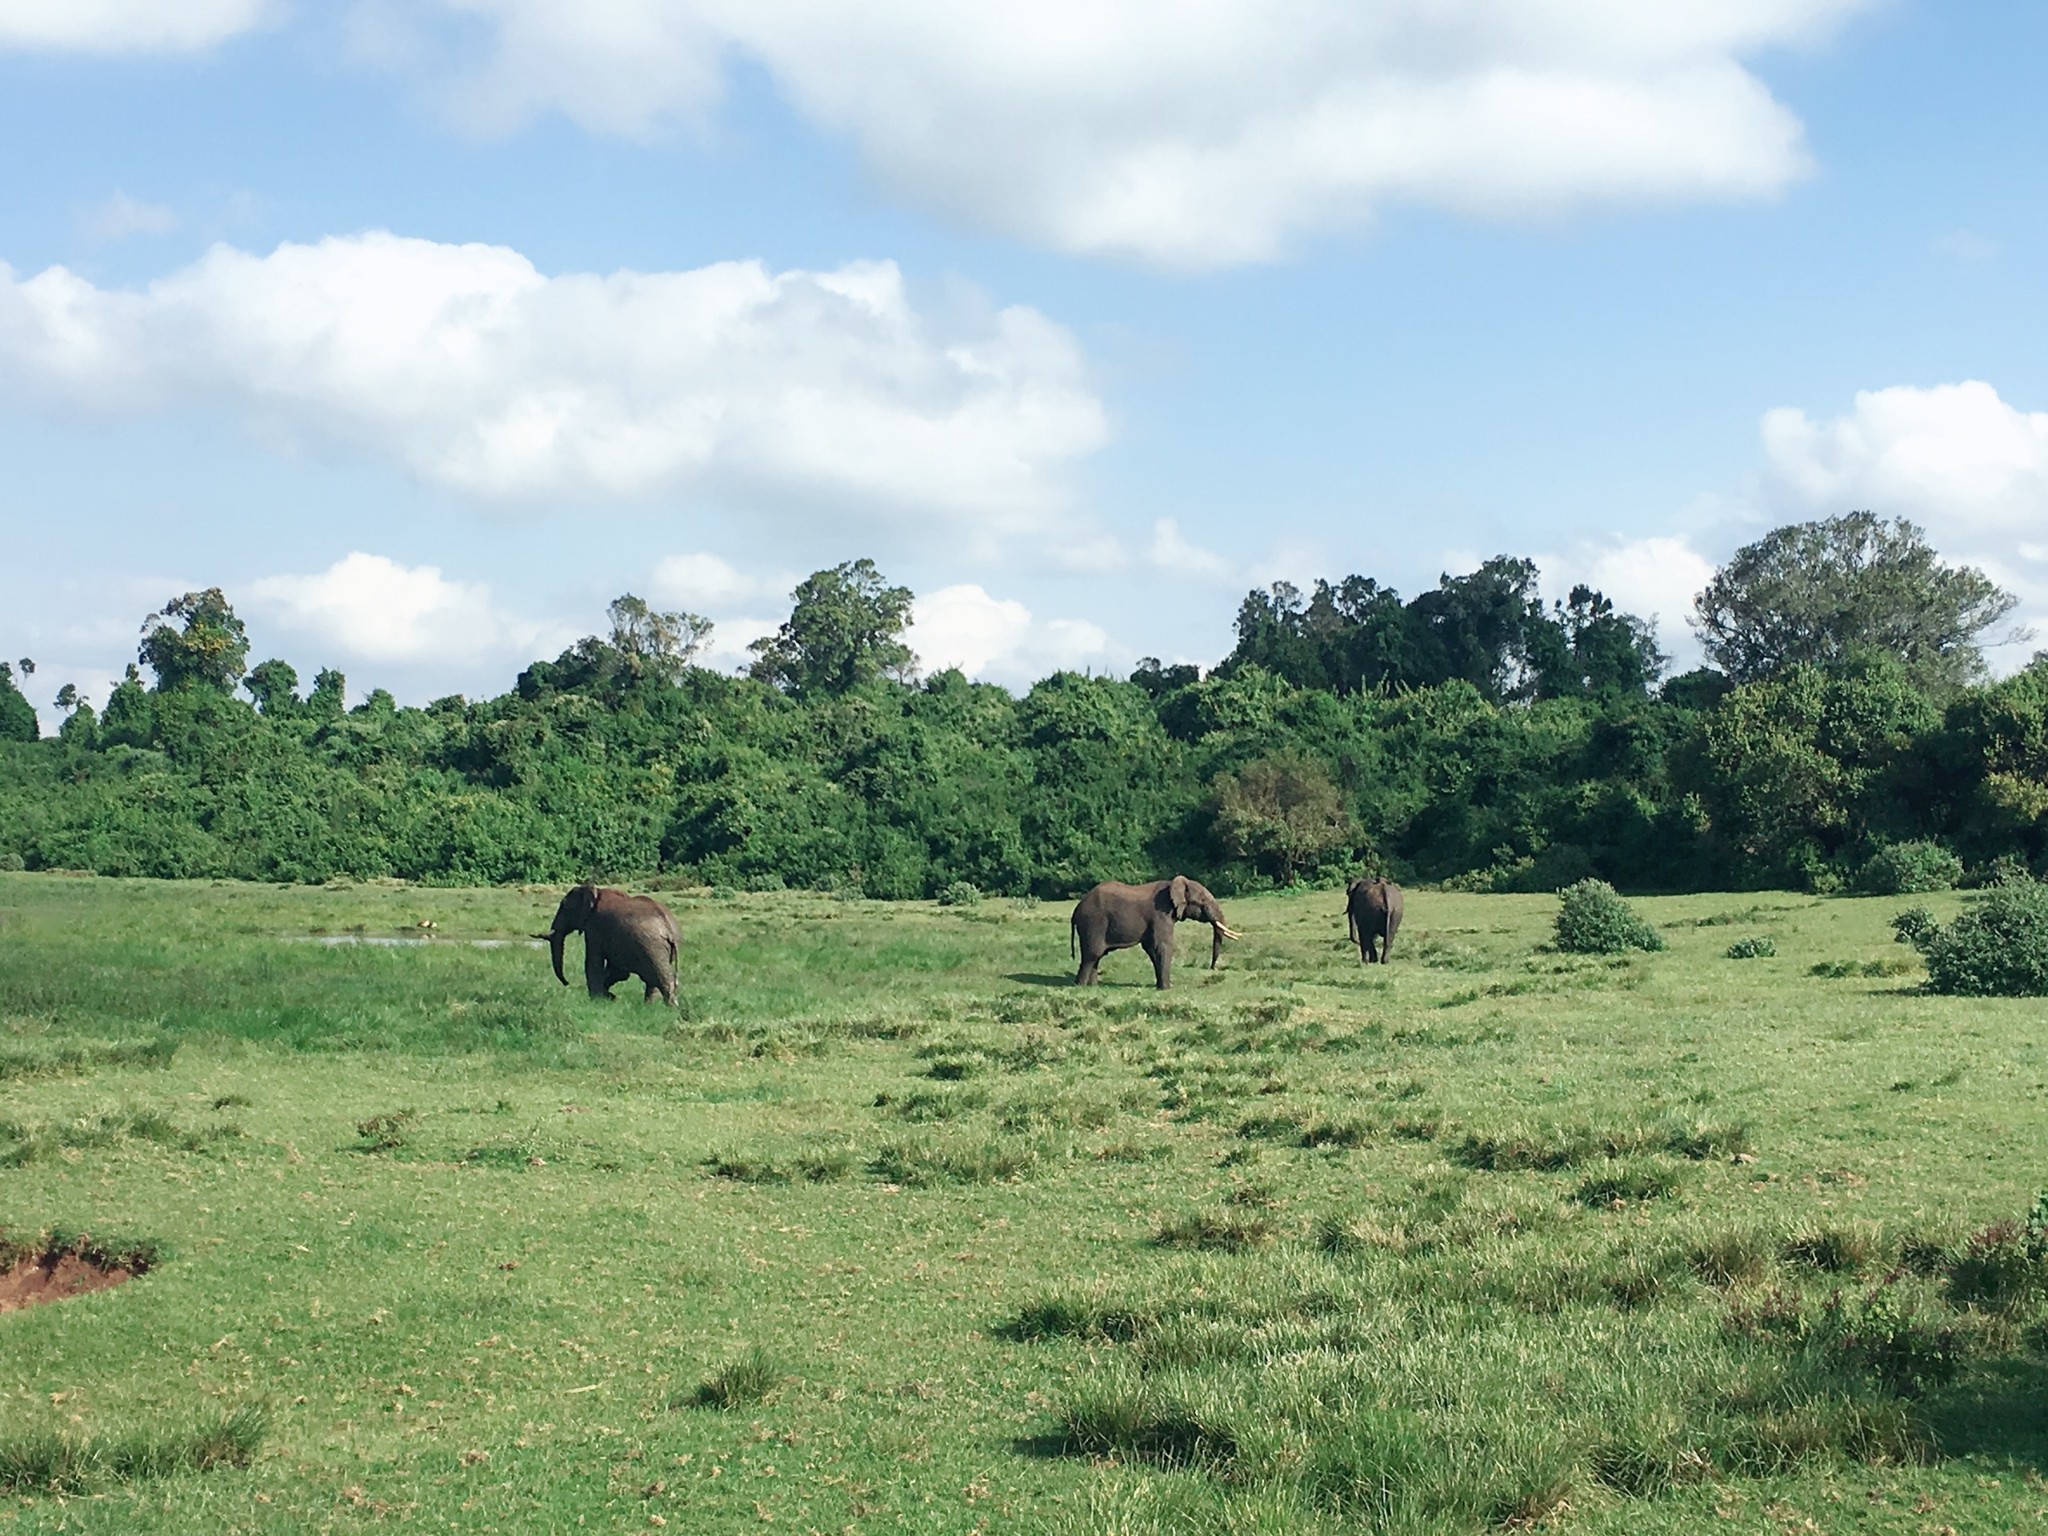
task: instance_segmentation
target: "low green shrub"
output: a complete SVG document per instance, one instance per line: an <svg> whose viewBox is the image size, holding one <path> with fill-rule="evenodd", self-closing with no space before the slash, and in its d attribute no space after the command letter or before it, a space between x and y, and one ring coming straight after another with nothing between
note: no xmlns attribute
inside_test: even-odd
<svg viewBox="0 0 2048 1536"><path fill-rule="evenodd" d="M939 905L950 907L969 907L979 905L983 894L973 883L965 880L956 880L943 887L936 898Z"/></svg>
<svg viewBox="0 0 2048 1536"><path fill-rule="evenodd" d="M1664 949L1663 937L1635 913L1610 884L1596 879L1585 879L1559 891L1560 907L1556 920L1556 945L1567 953L1614 954L1633 949L1652 951Z"/></svg>
<svg viewBox="0 0 2048 1536"><path fill-rule="evenodd" d="M2048 996L2048 885L2031 883L1991 888L1977 905L1931 935L1925 946L1929 991L1946 994L1978 996Z"/></svg>
<svg viewBox="0 0 2048 1536"><path fill-rule="evenodd" d="M1749 936L1734 942L1725 950L1725 957L1732 959L1768 958L1776 955L1775 943L1767 936Z"/></svg>
<svg viewBox="0 0 2048 1536"><path fill-rule="evenodd" d="M1925 907L1913 907L1895 914L1891 920L1896 942L1909 944L1923 949L1939 930L1939 924L1932 911Z"/></svg>
<svg viewBox="0 0 2048 1536"><path fill-rule="evenodd" d="M1933 841L1917 840L1886 845L1870 856L1858 870L1857 885L1865 893L1875 895L1897 895L1953 889L1963 879L1963 863L1952 853Z"/></svg>

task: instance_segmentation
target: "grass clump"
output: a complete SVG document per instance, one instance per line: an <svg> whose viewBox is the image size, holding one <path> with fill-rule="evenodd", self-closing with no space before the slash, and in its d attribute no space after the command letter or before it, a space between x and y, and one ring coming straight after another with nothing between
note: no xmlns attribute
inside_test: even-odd
<svg viewBox="0 0 2048 1536"><path fill-rule="evenodd" d="M869 1163L871 1173L885 1182L912 1189L947 1183L968 1184L999 1184L1018 1179L1034 1169L1040 1157L1036 1146L997 1139L947 1145L917 1141L899 1141L885 1144Z"/></svg>
<svg viewBox="0 0 2048 1536"><path fill-rule="evenodd" d="M357 1122L355 1128L358 1139L357 1151L371 1153L400 1149L407 1144L412 1127L418 1122L418 1112L409 1107L373 1115Z"/></svg>
<svg viewBox="0 0 2048 1536"><path fill-rule="evenodd" d="M1589 877L1559 891L1560 906L1555 923L1555 940L1558 950L1578 954L1617 954L1632 950L1657 951L1665 948L1663 937L1631 908L1609 883Z"/></svg>
<svg viewBox="0 0 2048 1536"><path fill-rule="evenodd" d="M129 1067L168 1068L179 1047L177 1038L162 1034L137 1040L65 1045L51 1049L25 1048L0 1050L0 1081L57 1076L86 1075L99 1070Z"/></svg>
<svg viewBox="0 0 2048 1536"><path fill-rule="evenodd" d="M1929 975L1928 990L1938 993L1972 996L2048 996L2048 884L2032 882L1990 888L1977 905L1931 933L1922 947Z"/></svg>
<svg viewBox="0 0 2048 1536"><path fill-rule="evenodd" d="M2026 1220L1995 1223L1972 1234L1957 1253L1946 1259L1945 1291L1952 1304L2006 1311L2024 1302L2038 1302L2048 1298L2048 1192L2037 1197Z"/></svg>
<svg viewBox="0 0 2048 1536"><path fill-rule="evenodd" d="M1881 1230L1874 1223L1854 1223L1843 1225L1813 1223L1803 1226L1787 1237L1780 1247L1779 1256L1788 1264L1798 1265L1827 1274L1854 1274L1870 1266L1885 1251Z"/></svg>
<svg viewBox="0 0 2048 1536"><path fill-rule="evenodd" d="M725 1363L705 1379L682 1401L685 1406L728 1411L767 1404L781 1389L790 1375L781 1362L760 1346L755 1346Z"/></svg>
<svg viewBox="0 0 2048 1536"><path fill-rule="evenodd" d="M1224 1470L1238 1457L1242 1438L1228 1415L1191 1384L1142 1378L1113 1380L1081 1390L1059 1411L1060 1441L1067 1452L1178 1467L1198 1466Z"/></svg>
<svg viewBox="0 0 2048 1536"><path fill-rule="evenodd" d="M1593 1175L1580 1182L1574 1191L1574 1198L1581 1204L1595 1208L1608 1208L1666 1198L1676 1193L1679 1185L1674 1171L1654 1166L1641 1166Z"/></svg>
<svg viewBox="0 0 2048 1536"><path fill-rule="evenodd" d="M1767 1276L1780 1246L1769 1232L1757 1229L1739 1229L1714 1233L1695 1241L1686 1252L1687 1263L1694 1275L1707 1284L1720 1288L1759 1283Z"/></svg>
<svg viewBox="0 0 2048 1536"><path fill-rule="evenodd" d="M45 1431L0 1435L0 1492L64 1494L85 1491L104 1484L162 1479L180 1473L249 1465L269 1432L269 1413L258 1403L204 1410L186 1421L115 1436Z"/></svg>
<svg viewBox="0 0 2048 1536"><path fill-rule="evenodd" d="M1728 946L1724 953L1726 958L1738 960L1775 957L1776 949L1773 940L1766 936L1752 935L1738 940Z"/></svg>
<svg viewBox="0 0 2048 1536"><path fill-rule="evenodd" d="M1261 1246L1270 1241L1274 1233L1273 1221L1265 1217L1238 1213L1196 1212L1165 1224L1154 1234L1153 1243L1158 1247L1238 1253Z"/></svg>

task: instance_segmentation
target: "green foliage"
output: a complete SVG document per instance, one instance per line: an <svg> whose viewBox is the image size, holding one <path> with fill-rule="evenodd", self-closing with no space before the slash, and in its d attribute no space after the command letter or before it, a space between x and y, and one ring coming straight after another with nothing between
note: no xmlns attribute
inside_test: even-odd
<svg viewBox="0 0 2048 1536"><path fill-rule="evenodd" d="M1896 942L1910 944L1923 950L1940 929L1933 911L1925 907L1913 907L1895 914L1891 922Z"/></svg>
<svg viewBox="0 0 2048 1536"><path fill-rule="evenodd" d="M1932 992L1980 996L2048 996L2048 885L2031 883L1992 888L1972 907L1932 934L1923 946Z"/></svg>
<svg viewBox="0 0 2048 1536"><path fill-rule="evenodd" d="M1773 957L1776 953L1775 943L1768 936L1752 935L1738 940L1728 946L1724 953L1728 959L1748 959Z"/></svg>
<svg viewBox="0 0 2048 1536"><path fill-rule="evenodd" d="M756 656L750 675L798 696L844 693L885 676L902 677L915 665L915 657L899 638L910 618L913 595L907 587L889 587L872 561L864 558L811 574L793 593L793 611L776 635L755 641L750 647Z"/></svg>
<svg viewBox="0 0 2048 1536"><path fill-rule="evenodd" d="M1974 568L1946 566L1926 542L1922 530L1904 519L1885 521L1864 510L1835 518L1781 527L1739 550L1697 600L1699 627L1706 656L1738 683L1758 682L1800 665L1835 666L1865 651L1894 659L1920 689L1948 692L1976 680L1984 668L1978 638L2014 608L2016 599Z"/></svg>
<svg viewBox="0 0 2048 1536"><path fill-rule="evenodd" d="M138 659L157 674L159 690L170 692L202 685L225 692L242 676L249 646L245 626L232 610L219 587L184 593L144 619Z"/></svg>
<svg viewBox="0 0 2048 1536"><path fill-rule="evenodd" d="M1260 758L1233 774L1220 775L1212 786L1215 837L1228 854L1245 859L1283 885L1335 858L1349 864L1355 857L1359 831L1343 805L1338 786L1323 765L1292 751Z"/></svg>
<svg viewBox="0 0 2048 1536"><path fill-rule="evenodd" d="M1857 880L1858 888L1871 895L1913 894L1951 889L1962 880L1963 870L1961 860L1943 846L1925 839L1886 845L1873 853L1860 869Z"/></svg>
<svg viewBox="0 0 2048 1536"><path fill-rule="evenodd" d="M0 660L0 741L33 742L40 738L39 724L34 707L22 693L15 681L13 665Z"/></svg>
<svg viewBox="0 0 2048 1536"><path fill-rule="evenodd" d="M1608 882L1587 878L1559 892L1559 909L1555 924L1555 941L1559 950L1580 954L1616 954L1631 950L1657 951L1665 948L1662 936L1636 914Z"/></svg>
<svg viewBox="0 0 2048 1536"><path fill-rule="evenodd" d="M938 894L937 901L941 906L970 907L980 904L982 893L972 882L963 880L949 882Z"/></svg>

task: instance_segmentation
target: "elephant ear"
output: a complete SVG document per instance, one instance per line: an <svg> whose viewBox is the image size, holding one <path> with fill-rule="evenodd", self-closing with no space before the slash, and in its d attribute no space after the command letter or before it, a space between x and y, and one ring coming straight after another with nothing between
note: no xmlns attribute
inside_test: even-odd
<svg viewBox="0 0 2048 1536"><path fill-rule="evenodd" d="M1184 876L1176 875L1170 882L1168 891L1173 917L1177 922L1186 918L1191 898L1191 882Z"/></svg>

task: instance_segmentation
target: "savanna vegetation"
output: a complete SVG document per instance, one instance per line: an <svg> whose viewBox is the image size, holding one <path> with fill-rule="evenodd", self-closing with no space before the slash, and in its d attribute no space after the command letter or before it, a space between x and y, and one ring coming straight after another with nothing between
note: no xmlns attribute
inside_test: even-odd
<svg viewBox="0 0 2048 1536"><path fill-rule="evenodd" d="M1065 903L956 894L950 905L700 888L667 892L684 931L682 1008L589 1002L530 945L560 889L137 881L0 873L0 1196L9 1254L94 1252L141 1271L124 1285L0 1318L0 1518L21 1531L571 1530L1270 1533L2031 1531L2048 1508L2048 1017L2040 1000L1932 996L1920 984L1944 941L1978 954L2038 916L2031 885L1881 898L1579 895L1594 954L1564 951L1556 897L1413 892L1394 965L1360 966L1336 890L1239 896L1224 964L1156 993L1142 954L1111 955L1101 987L1070 986ZM1629 919L1659 942L1606 951Z"/></svg>
<svg viewBox="0 0 2048 1536"><path fill-rule="evenodd" d="M864 559L814 574L796 590L790 618L738 678L694 665L708 622L621 597L606 632L525 669L503 696L402 708L382 689L351 707L342 674L323 668L308 687L285 661L250 663L250 637L219 589L181 595L146 620L135 666L96 712L65 682L62 729L45 741L11 668L0 668L0 867L299 882L389 877L451 885L648 876L755 891L787 887L916 899L961 890L1048 898L1182 868L1227 894L1339 879L1363 866L1475 890L1545 892L1591 877L1633 892L1752 888L1918 890L2048 865L2048 660L1987 683L1980 648L2013 602L1978 572L1944 565L1911 525L1859 514L1778 530L1735 556L1702 595L1695 621L1714 666L1668 679L1651 628L1583 586L1546 608L1530 561L1500 558L1408 599L1363 577L1251 593L1239 609L1235 649L1209 671L1147 659L1127 678L1055 673L1018 696L947 671L920 677L902 636L912 599Z"/></svg>

